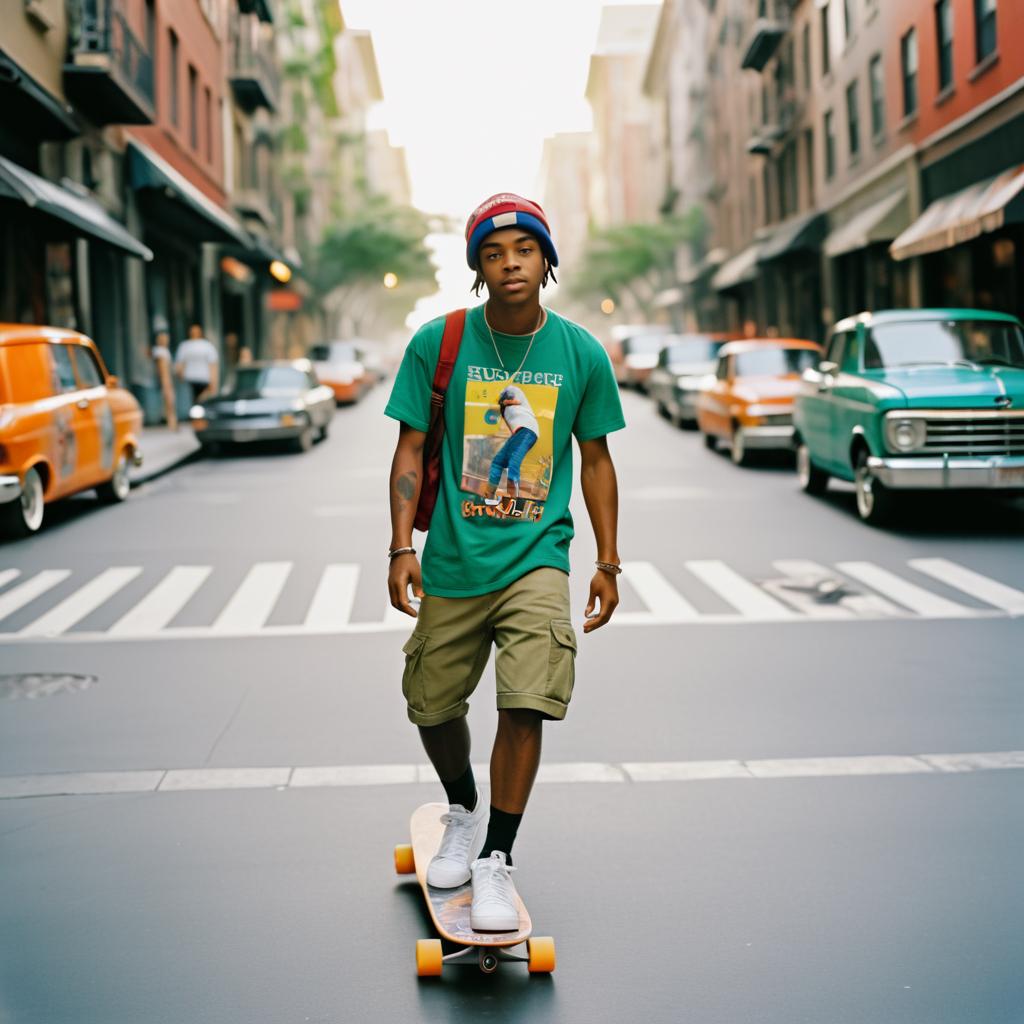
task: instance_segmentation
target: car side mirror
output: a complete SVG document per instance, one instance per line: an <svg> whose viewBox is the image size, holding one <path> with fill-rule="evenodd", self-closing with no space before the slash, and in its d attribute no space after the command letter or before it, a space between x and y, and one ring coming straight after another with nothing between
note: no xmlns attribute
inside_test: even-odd
<svg viewBox="0 0 1024 1024"><path fill-rule="evenodd" d="M838 371L839 366L836 362L825 360L820 362L818 368L819 372L825 375L833 375Z"/></svg>

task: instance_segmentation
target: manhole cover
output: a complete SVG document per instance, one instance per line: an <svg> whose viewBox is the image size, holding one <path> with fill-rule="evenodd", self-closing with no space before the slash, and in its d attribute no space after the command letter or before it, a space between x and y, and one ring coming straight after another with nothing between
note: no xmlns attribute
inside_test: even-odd
<svg viewBox="0 0 1024 1024"><path fill-rule="evenodd" d="M96 676L65 673L24 673L11 675L0 675L0 699L25 699L32 700L85 690L98 681Z"/></svg>

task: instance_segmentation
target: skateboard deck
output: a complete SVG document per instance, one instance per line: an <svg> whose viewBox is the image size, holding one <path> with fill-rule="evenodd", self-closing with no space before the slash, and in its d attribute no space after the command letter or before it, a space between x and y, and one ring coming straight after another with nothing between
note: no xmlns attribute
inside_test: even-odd
<svg viewBox="0 0 1024 1024"><path fill-rule="evenodd" d="M395 867L401 874L415 871L435 928L442 939L461 947L459 952L442 957L440 940L420 940L417 946L417 961L420 974L440 974L440 963L471 959L471 954L478 953L481 969L490 974L501 960L528 962L532 973L548 973L554 969L553 939L531 939L532 923L524 903L517 892L518 928L505 932L488 932L473 930L470 919L472 888L470 882L453 889L440 889L428 885L426 878L427 867L439 848L444 829L441 818L449 809L445 803L428 803L417 808L410 821L411 845L395 847ZM527 956L512 955L508 949L527 942Z"/></svg>

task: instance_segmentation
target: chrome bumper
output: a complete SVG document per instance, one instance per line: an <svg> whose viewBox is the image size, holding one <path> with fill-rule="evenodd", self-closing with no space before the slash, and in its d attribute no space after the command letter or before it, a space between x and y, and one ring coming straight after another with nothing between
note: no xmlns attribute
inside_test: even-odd
<svg viewBox="0 0 1024 1024"><path fill-rule="evenodd" d="M1024 489L1024 456L962 457L943 455L931 457L908 457L892 458L868 457L868 467L877 480L885 486L897 489Z"/></svg>
<svg viewBox="0 0 1024 1024"><path fill-rule="evenodd" d="M303 423L290 426L272 425L246 427L238 425L220 424L195 431L197 439L201 442L232 442L241 443L293 439L299 437L309 424Z"/></svg>
<svg viewBox="0 0 1024 1024"><path fill-rule="evenodd" d="M743 427L744 446L751 449L786 449L792 447L794 429L792 425L783 425L779 426L765 426Z"/></svg>
<svg viewBox="0 0 1024 1024"><path fill-rule="evenodd" d="M20 478L16 475L4 475L0 477L0 504L4 504L15 501L20 499L22 491Z"/></svg>

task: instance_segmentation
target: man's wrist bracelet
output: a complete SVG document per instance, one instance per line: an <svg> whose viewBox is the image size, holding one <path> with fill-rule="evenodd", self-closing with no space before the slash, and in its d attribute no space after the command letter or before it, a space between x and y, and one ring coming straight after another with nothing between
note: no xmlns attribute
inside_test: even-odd
<svg viewBox="0 0 1024 1024"><path fill-rule="evenodd" d="M599 560L595 562L596 567L600 570L616 576L622 573L622 567L618 564Z"/></svg>
<svg viewBox="0 0 1024 1024"><path fill-rule="evenodd" d="M400 555L407 554L416 554L416 549L410 546L408 547L402 547L393 549L389 549L388 553L389 561Z"/></svg>

